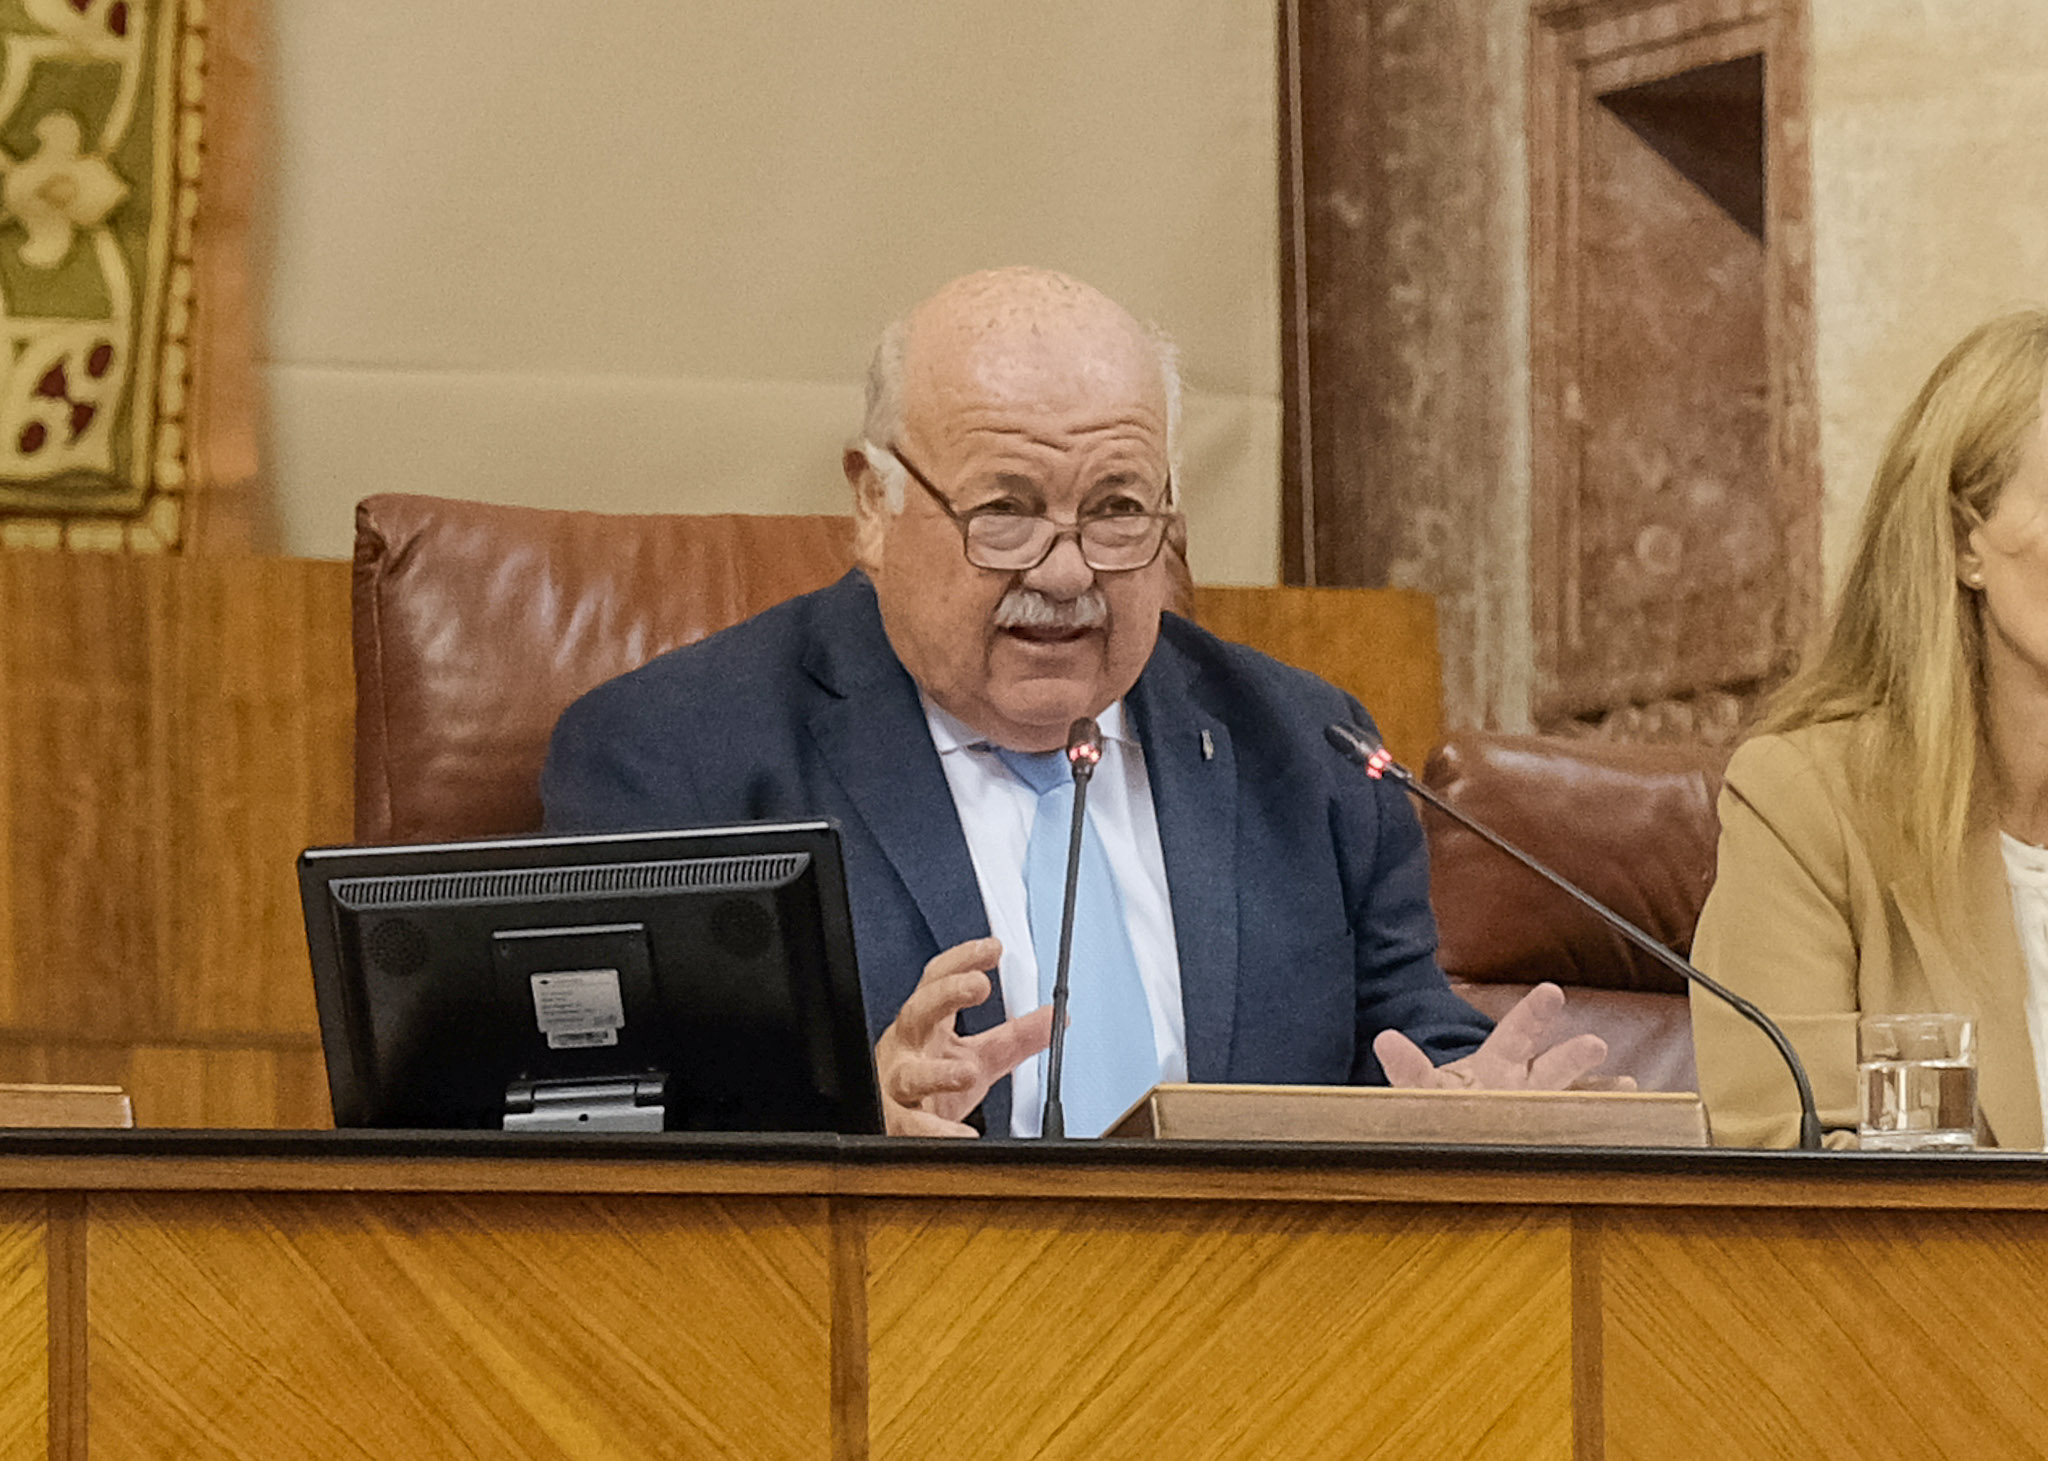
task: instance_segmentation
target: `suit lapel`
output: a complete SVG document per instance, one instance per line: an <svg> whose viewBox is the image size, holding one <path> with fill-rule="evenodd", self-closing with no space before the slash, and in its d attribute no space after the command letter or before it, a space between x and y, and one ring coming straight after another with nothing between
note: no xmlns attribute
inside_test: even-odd
<svg viewBox="0 0 2048 1461"><path fill-rule="evenodd" d="M1972 945L1960 953L1938 936L1930 920L1893 890L1937 1008L1973 1015L1977 1022L1980 1112L2001 1147L2037 1149L2044 1144L2040 1089L2025 1007L2027 978L1996 828L1985 824L1973 832L1964 852L1965 917L1975 936Z"/></svg>
<svg viewBox="0 0 2048 1461"><path fill-rule="evenodd" d="M805 665L827 694L810 715L808 725L820 754L921 915L938 951L988 933L987 918L958 815L914 685L888 643L870 585L857 572L843 581ZM922 970L882 970L884 988L900 985L899 998L908 996ZM969 1014L983 1029L1001 1017L999 998Z"/></svg>
<svg viewBox="0 0 2048 1461"><path fill-rule="evenodd" d="M1221 720L1196 703L1188 660L1162 635L1151 660L1126 701L1144 754L1165 866L1180 969L1190 1080L1214 1082L1228 1079L1238 985L1237 834L1237 782L1232 741Z"/></svg>

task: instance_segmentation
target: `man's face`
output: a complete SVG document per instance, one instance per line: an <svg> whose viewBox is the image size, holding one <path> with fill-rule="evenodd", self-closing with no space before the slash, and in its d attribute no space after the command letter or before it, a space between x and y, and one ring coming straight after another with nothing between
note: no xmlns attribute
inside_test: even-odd
<svg viewBox="0 0 2048 1461"><path fill-rule="evenodd" d="M909 673L932 699L983 736L1014 750L1047 750L1062 747L1073 719L1098 714L1130 689L1152 653L1171 583L1163 553L1144 569L1100 574L1086 566L1077 539L1065 536L1038 567L1020 573L981 569L967 562L960 530L929 495L910 482L901 514L889 514L876 479L849 464L859 490L863 552L891 643ZM1061 527L1098 512L1163 509L1167 478L1164 392L1156 356L1137 333L1121 324L1057 321L1043 327L990 332L921 349L915 337L906 363L902 451L961 514L988 507L1049 517Z"/></svg>

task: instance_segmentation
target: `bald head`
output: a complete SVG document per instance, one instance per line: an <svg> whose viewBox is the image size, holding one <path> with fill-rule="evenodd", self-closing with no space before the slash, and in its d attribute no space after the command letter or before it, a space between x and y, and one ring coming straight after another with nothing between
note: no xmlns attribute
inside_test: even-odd
<svg viewBox="0 0 2048 1461"><path fill-rule="evenodd" d="M884 330L869 364L864 431L866 442L883 448L903 435L910 419L951 410L967 392L991 392L1010 400L1027 393L1039 400L1101 398L1139 385L1162 429L1169 466L1176 469L1182 389L1174 344L1095 288L1054 270L1019 266L972 273L953 280ZM887 460L876 463L889 487L891 508L901 510L904 475Z"/></svg>

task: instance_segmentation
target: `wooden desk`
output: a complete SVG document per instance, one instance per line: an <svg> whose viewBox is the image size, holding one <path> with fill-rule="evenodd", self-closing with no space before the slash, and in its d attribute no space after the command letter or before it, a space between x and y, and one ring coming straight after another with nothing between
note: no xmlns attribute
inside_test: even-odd
<svg viewBox="0 0 2048 1461"><path fill-rule="evenodd" d="M2025 1455L2048 1439L2048 1163L2041 1157L1483 1151L1469 1149L952 1145L862 1141L131 1132L0 1136L0 1457L520 1457L1676 1457Z"/></svg>

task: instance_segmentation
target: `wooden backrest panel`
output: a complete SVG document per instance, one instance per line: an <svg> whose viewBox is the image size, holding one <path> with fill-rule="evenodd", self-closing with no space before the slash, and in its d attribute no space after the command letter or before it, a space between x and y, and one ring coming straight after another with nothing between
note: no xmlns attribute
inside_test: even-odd
<svg viewBox="0 0 2048 1461"><path fill-rule="evenodd" d="M1399 759L1418 770L1443 733L1442 680L1434 599L1417 591L1390 589L1227 587L1197 587L1194 592L1195 618L1212 633L1253 646L1289 664L1314 672L1357 697L1376 720L1386 745Z"/></svg>

